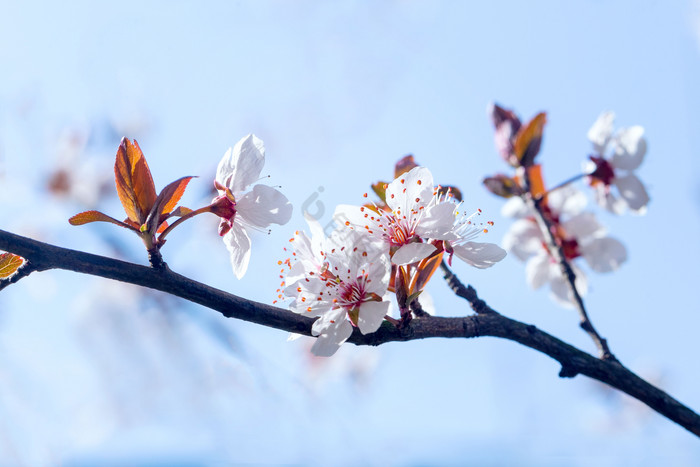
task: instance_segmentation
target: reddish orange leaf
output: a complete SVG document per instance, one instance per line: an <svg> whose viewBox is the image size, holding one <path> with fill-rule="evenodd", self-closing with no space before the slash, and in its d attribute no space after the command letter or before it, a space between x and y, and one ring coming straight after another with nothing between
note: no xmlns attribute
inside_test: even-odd
<svg viewBox="0 0 700 467"><path fill-rule="evenodd" d="M179 206L169 214L172 216L181 217L189 214L193 212L193 210L189 208L183 206Z"/></svg>
<svg viewBox="0 0 700 467"><path fill-rule="evenodd" d="M491 177L486 177L482 182L488 191L498 196L505 198L509 198L513 196L522 194L522 190L515 179L502 174L497 174Z"/></svg>
<svg viewBox="0 0 700 467"><path fill-rule="evenodd" d="M125 223L117 220L105 214L98 211L91 210L80 213L74 216L69 219L69 223L76 226L78 225L82 225L93 222L107 222L115 224L125 228L128 228L134 230L139 230L132 226Z"/></svg>
<svg viewBox="0 0 700 467"><path fill-rule="evenodd" d="M461 191L457 187L453 186L440 186L440 190L439 188L438 193L440 196L446 195L447 193L451 194L452 199L459 201L463 201L463 197Z"/></svg>
<svg viewBox="0 0 700 467"><path fill-rule="evenodd" d="M162 214L170 213L175 207L184 193L185 190L188 184L193 177L188 175L187 177L183 177L167 185L160 193L155 204L156 206L163 205L158 211Z"/></svg>
<svg viewBox="0 0 700 467"><path fill-rule="evenodd" d="M156 234L159 234L163 232L169 225L167 221L163 221L157 230Z"/></svg>
<svg viewBox="0 0 700 467"><path fill-rule="evenodd" d="M434 273L442 262L444 251L440 251L422 260L419 264L416 272L413 276L409 288L410 291L419 292L423 290Z"/></svg>
<svg viewBox="0 0 700 467"><path fill-rule="evenodd" d="M0 279L5 279L11 276L23 265L25 260L21 257L10 253L2 253L0 256Z"/></svg>
<svg viewBox="0 0 700 467"><path fill-rule="evenodd" d="M418 166L418 165L414 160L414 155L407 155L398 161L395 166L395 173L394 178L397 178L407 172Z"/></svg>
<svg viewBox="0 0 700 467"><path fill-rule="evenodd" d="M157 198L154 184L149 167L137 142L123 138L117 152L115 164L115 179L118 195L128 217L132 221L140 225L144 223Z"/></svg>
<svg viewBox="0 0 700 467"><path fill-rule="evenodd" d="M162 218L173 210L185 191L187 185L193 177L187 176L179 179L166 186L159 194L148 216L147 222L149 231L155 230L161 223Z"/></svg>
<svg viewBox="0 0 700 467"><path fill-rule="evenodd" d="M546 191L541 168L541 164L536 164L527 168L528 175L530 186L530 192L533 197L538 197L543 195Z"/></svg>
<svg viewBox="0 0 700 467"><path fill-rule="evenodd" d="M382 202L386 203L386 188L388 184L388 183L380 181L370 186L375 193L380 198Z"/></svg>
<svg viewBox="0 0 700 467"><path fill-rule="evenodd" d="M543 134L544 126L546 122L546 113L539 113L523 127L518 132L514 145L514 152L521 165L527 167L534 163L534 159L540 149Z"/></svg>

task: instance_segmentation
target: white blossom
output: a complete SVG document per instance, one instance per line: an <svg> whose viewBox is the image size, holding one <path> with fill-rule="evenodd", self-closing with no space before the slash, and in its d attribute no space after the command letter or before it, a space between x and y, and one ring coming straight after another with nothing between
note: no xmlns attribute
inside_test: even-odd
<svg viewBox="0 0 700 467"><path fill-rule="evenodd" d="M233 271L239 279L244 275L249 264L251 245L248 231L264 229L273 223L282 225L289 221L292 211L292 206L288 200L280 191L267 185L257 184L248 191L249 186L259 180L261 171L264 165L265 153L263 141L250 133L227 151L218 165L215 182L219 194L212 202L212 211L221 217L219 232L230 254Z"/></svg>

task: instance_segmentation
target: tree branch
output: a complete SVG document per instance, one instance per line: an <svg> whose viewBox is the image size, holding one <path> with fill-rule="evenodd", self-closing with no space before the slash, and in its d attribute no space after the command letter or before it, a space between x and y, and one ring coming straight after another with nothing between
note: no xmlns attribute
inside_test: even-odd
<svg viewBox="0 0 700 467"><path fill-rule="evenodd" d="M700 437L700 416L658 388L645 381L616 361L598 359L530 325L510 319L494 311L478 298L473 288L461 286L474 292L469 303L477 303L491 311L460 318L424 317L414 319L405 327L400 329L386 321L375 333L363 335L356 329L347 341L357 345L379 345L390 342L440 337L447 338L467 338L489 336L507 339L546 354L561 364L560 377L571 377L582 374L622 391L644 403L657 412ZM160 270L73 250L58 247L0 230L0 249L22 256L38 271L61 269L113 279L162 291L185 299L217 311L228 317L236 318L274 328L310 336L313 319L276 307L244 299L195 281L173 272L166 267Z"/></svg>

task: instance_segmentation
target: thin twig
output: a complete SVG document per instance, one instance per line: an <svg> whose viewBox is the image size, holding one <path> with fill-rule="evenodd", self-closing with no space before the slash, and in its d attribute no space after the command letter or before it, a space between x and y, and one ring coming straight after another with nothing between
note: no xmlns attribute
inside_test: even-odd
<svg viewBox="0 0 700 467"><path fill-rule="evenodd" d="M410 303L410 307L409 305L411 311L417 318L430 317L431 315L423 309L421 304L420 303L418 298L416 298Z"/></svg>
<svg viewBox="0 0 700 467"><path fill-rule="evenodd" d="M496 313L484 301L479 298L475 290L471 285L465 286L453 272L444 260L439 264L444 273L444 278L452 291L458 296L468 301L472 309L478 314Z"/></svg>
<svg viewBox="0 0 700 467"><path fill-rule="evenodd" d="M590 175L590 174L586 173L582 173L574 176L566 180L551 188L544 193L536 197L537 200L542 199L553 192L562 188L581 179Z"/></svg>
<svg viewBox="0 0 700 467"><path fill-rule="evenodd" d="M542 199L530 199L529 202L534 212L538 224L552 255L559 265L562 273L565 278L573 299L574 305L579 314L579 326L591 337L599 351L600 357L605 360L618 361L610 350L606 339L599 334L593 325L588 315L582 298L575 284L576 276L570 263L566 258L561 246L556 240L552 231L552 224L550 220L544 213L542 207Z"/></svg>
<svg viewBox="0 0 700 467"><path fill-rule="evenodd" d="M534 198L527 194L521 197L534 213L536 221L545 239L550 252L559 265L573 299L574 305L579 314L579 325L591 338L598 349L601 359L605 360L609 360L617 362L617 360L610 350L606 339L599 334L593 325L588 315L582 298L575 284L576 276L574 271L566 257L560 244L554 236L552 222L544 212L543 206L544 198L540 197ZM530 186L529 171L525 169L523 178L525 185L525 189L526 193L530 193Z"/></svg>

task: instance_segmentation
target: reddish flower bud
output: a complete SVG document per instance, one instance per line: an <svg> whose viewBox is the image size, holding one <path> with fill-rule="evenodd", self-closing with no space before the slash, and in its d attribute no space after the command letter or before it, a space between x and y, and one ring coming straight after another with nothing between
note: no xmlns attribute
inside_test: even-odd
<svg viewBox="0 0 700 467"><path fill-rule="evenodd" d="M494 139L497 150L503 159L509 164L515 168L521 165L514 153L514 146L516 136L521 127L521 122L514 112L503 108L493 103L488 110L489 115L494 125L495 129Z"/></svg>

